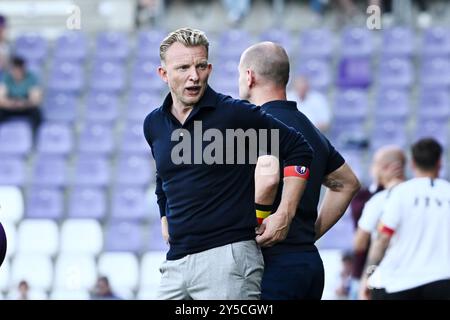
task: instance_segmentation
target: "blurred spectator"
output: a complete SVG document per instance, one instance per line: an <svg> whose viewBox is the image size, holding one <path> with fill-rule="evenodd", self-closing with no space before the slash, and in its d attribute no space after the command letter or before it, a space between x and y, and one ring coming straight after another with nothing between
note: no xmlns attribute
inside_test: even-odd
<svg viewBox="0 0 450 320"><path fill-rule="evenodd" d="M223 6L224 6L228 16L229 22L234 26L238 26L249 12L250 10L251 4L251 0L222 0Z"/></svg>
<svg viewBox="0 0 450 320"><path fill-rule="evenodd" d="M450 220L450 205L449 201L450 185L448 181L438 178L442 163L442 146L435 140L431 138L424 138L412 145L412 167L414 174L414 178L400 184L391 190L389 197L384 206L378 229L378 236L371 245L369 253L366 271L362 284L368 280L367 286L378 288L376 284L382 281L384 293L378 292L378 299L397 300L423 300L450 299L450 252L449 248Z"/></svg>
<svg viewBox="0 0 450 320"><path fill-rule="evenodd" d="M402 149L395 146L386 146L379 149L374 155L373 166L378 175L378 179L379 183L385 190L379 192L371 197L369 201L365 204L361 217L358 221L358 227L354 239L354 254L366 253L369 247L371 240L375 239L377 232L377 228L379 220L383 211L384 206L389 197L391 190L397 185L405 180L405 172L406 158ZM353 282L352 287L352 293L354 298L356 288L358 284ZM379 284L381 289L382 284Z"/></svg>
<svg viewBox="0 0 450 320"><path fill-rule="evenodd" d="M327 4L328 4L328 0L310 0L309 3L312 10L318 14L323 14L324 9Z"/></svg>
<svg viewBox="0 0 450 320"><path fill-rule="evenodd" d="M23 280L19 282L18 289L18 295L17 300L28 300L29 298L29 286L27 281Z"/></svg>
<svg viewBox="0 0 450 320"><path fill-rule="evenodd" d="M114 294L110 285L109 280L106 276L102 276L100 277L99 277L93 290L91 294L91 299L94 300L114 300L121 299L116 295Z"/></svg>
<svg viewBox="0 0 450 320"><path fill-rule="evenodd" d="M417 25L422 28L426 28L431 26L432 20L432 16L428 11L429 7L427 1L423 0L414 0L416 1L408 0L397 1L389 0L378 1L383 7L383 13L390 15L392 14L393 18L397 24L404 24L408 25L413 22L412 17L413 11L412 13L413 2L417 7L418 11L417 20ZM385 17L383 17L383 23L385 23Z"/></svg>
<svg viewBox="0 0 450 320"><path fill-rule="evenodd" d="M296 101L298 105L299 110L307 116L308 118L320 131L325 132L329 130L331 119L331 111L326 97L320 91L311 90L309 82L307 78L303 76L300 76L295 79L294 86L294 90L288 93L288 100Z"/></svg>
<svg viewBox="0 0 450 320"><path fill-rule="evenodd" d="M370 169L370 173L373 181L369 187L362 188L354 198L350 204L354 229L356 231L360 219L365 205L372 197L374 195L383 190L380 180L380 168L379 163L374 156ZM357 299L359 288L360 279L361 279L366 261L368 252L368 248L354 253L354 256L352 270L352 282L350 292L350 299Z"/></svg>
<svg viewBox="0 0 450 320"><path fill-rule="evenodd" d="M20 117L25 118L29 121L35 133L42 120L42 116L39 108L42 97L42 93L37 80L36 76L27 70L24 59L18 57L12 57L9 72L4 75L0 83L0 123L15 118Z"/></svg>
<svg viewBox="0 0 450 320"><path fill-rule="evenodd" d="M6 17L1 14L0 15L0 78L6 70L8 59L10 52L10 45L8 41L7 40L7 34L6 36L7 28L7 21Z"/></svg>
<svg viewBox="0 0 450 320"><path fill-rule="evenodd" d="M163 0L139 0L137 3L137 9L136 24L138 28L148 26L155 26L159 25L160 21L159 21L164 11L165 4Z"/></svg>
<svg viewBox="0 0 450 320"><path fill-rule="evenodd" d="M349 252L347 252L343 254L342 259L342 269L340 273L340 280L338 286L335 291L338 300L339 299L344 300L349 299L350 289L352 277L351 278L353 261L353 255Z"/></svg>

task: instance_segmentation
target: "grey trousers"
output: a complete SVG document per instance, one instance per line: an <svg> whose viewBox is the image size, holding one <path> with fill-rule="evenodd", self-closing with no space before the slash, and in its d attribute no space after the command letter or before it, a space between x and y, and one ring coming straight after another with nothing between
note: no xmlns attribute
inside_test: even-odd
<svg viewBox="0 0 450 320"><path fill-rule="evenodd" d="M260 299L261 289L261 281L264 268L263 256L259 247L253 239L229 244L186 256L177 260L165 260L160 268L161 278L157 299L168 300L187 300L191 299L198 300L253 300Z"/></svg>

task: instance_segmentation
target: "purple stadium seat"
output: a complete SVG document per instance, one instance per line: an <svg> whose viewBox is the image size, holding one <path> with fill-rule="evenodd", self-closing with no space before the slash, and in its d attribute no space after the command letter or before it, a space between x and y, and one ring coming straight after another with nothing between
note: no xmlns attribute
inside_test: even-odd
<svg viewBox="0 0 450 320"><path fill-rule="evenodd" d="M109 223L106 230L104 251L110 252L111 251L115 252L120 251L128 251L138 253L142 252L145 239L143 232L143 228L141 224L136 222L113 221Z"/></svg>
<svg viewBox="0 0 450 320"><path fill-rule="evenodd" d="M330 31L326 29L313 29L304 31L301 35L299 47L298 49L300 58L329 59L332 55L335 49L335 42L334 37Z"/></svg>
<svg viewBox="0 0 450 320"><path fill-rule="evenodd" d="M160 59L158 50L155 50L155 48L159 48L160 44L165 37L167 33L161 30L156 30L154 29L152 30L139 31L137 38L137 47L136 54L139 59L152 60L152 61L159 62Z"/></svg>
<svg viewBox="0 0 450 320"><path fill-rule="evenodd" d="M422 60L421 75L420 74L421 84L424 87L438 88L450 87L450 60L447 56L447 58L426 58Z"/></svg>
<svg viewBox="0 0 450 320"><path fill-rule="evenodd" d="M319 90L324 90L328 88L332 81L331 77L331 73L329 61L325 60L313 59L307 60L301 60L297 70L296 74L306 76L309 80L312 87Z"/></svg>
<svg viewBox="0 0 450 320"><path fill-rule="evenodd" d="M159 63L154 61L148 60L137 60L134 65L133 72L131 78L131 90L146 90L149 92L154 92L158 93L162 91L167 86L158 75L157 70Z"/></svg>
<svg viewBox="0 0 450 320"><path fill-rule="evenodd" d="M433 120L423 119L423 120L419 118L415 131L415 141L422 138L428 137L432 137L441 143L443 147L447 147L447 149L449 145L448 134L448 121L444 119L431 119Z"/></svg>
<svg viewBox="0 0 450 320"><path fill-rule="evenodd" d="M26 61L30 63L35 62L42 62L47 56L48 44L44 37L36 34L27 34L19 36L16 40L14 50L16 55L23 57Z"/></svg>
<svg viewBox="0 0 450 320"><path fill-rule="evenodd" d="M410 28L404 27L392 27L394 28L385 29L383 32L383 40L381 49L383 57L411 57L414 52L415 48L415 37L413 32Z"/></svg>
<svg viewBox="0 0 450 320"><path fill-rule="evenodd" d="M22 121L13 121L0 124L0 154L6 153L16 155L24 155L28 154L31 150L32 146L32 134L31 129L29 123Z"/></svg>
<svg viewBox="0 0 450 320"><path fill-rule="evenodd" d="M395 58L391 58L380 62L379 71L379 82L380 86L392 88L409 88L413 84L414 80L414 72L412 63L409 59Z"/></svg>
<svg viewBox="0 0 450 320"><path fill-rule="evenodd" d="M269 41L280 44L287 52L289 54L292 50L293 49L292 45L293 41L292 40L292 36L288 30L281 29L277 28L274 28L266 30L260 35L259 40L262 41Z"/></svg>
<svg viewBox="0 0 450 320"><path fill-rule="evenodd" d="M58 219L62 217L64 211L63 198L63 194L62 190L50 188L34 187L28 192L27 203L27 207L26 218L33 218Z"/></svg>
<svg viewBox="0 0 450 320"><path fill-rule="evenodd" d="M126 111L127 118L130 120L139 121L145 118L145 116L155 109L161 106L163 100L159 95L143 92L139 92L135 93L129 94L128 107Z"/></svg>
<svg viewBox="0 0 450 320"><path fill-rule="evenodd" d="M426 30L423 35L422 50L422 54L427 57L448 57L450 54L450 33L448 28L440 27L435 27Z"/></svg>
<svg viewBox="0 0 450 320"><path fill-rule="evenodd" d="M108 185L110 181L110 167L108 162L106 158L102 156L93 155L89 154L80 154L75 164L75 167L73 181L74 185L79 186L92 186L102 187Z"/></svg>
<svg viewBox="0 0 450 320"><path fill-rule="evenodd" d="M421 94L419 100L419 105L418 114L421 120L427 120L434 119L439 120L448 120L450 115L450 96L448 90L435 89L435 90L432 89L428 90L424 89Z"/></svg>
<svg viewBox="0 0 450 320"><path fill-rule="evenodd" d="M375 114L377 121L388 120L396 120L400 121L404 120L408 117L410 108L409 97L408 93L402 90L386 89L378 92L375 103Z"/></svg>
<svg viewBox="0 0 450 320"><path fill-rule="evenodd" d="M24 159L20 158L20 157L1 155L0 168L0 185L15 185L20 186L24 185L25 181L25 176L26 168Z"/></svg>
<svg viewBox="0 0 450 320"><path fill-rule="evenodd" d="M66 62L54 64L48 81L48 89L55 91L65 92L70 93L78 93L83 89L84 85L84 71L82 65L75 63Z"/></svg>
<svg viewBox="0 0 450 320"><path fill-rule="evenodd" d="M80 218L95 219L100 220L104 218L106 214L106 197L105 193L102 189L98 188L91 188L88 187L84 188L74 188L69 196L68 205L68 216L71 218Z"/></svg>
<svg viewBox="0 0 450 320"><path fill-rule="evenodd" d="M60 123L44 123L40 128L38 134L37 150L41 153L48 153L65 155L71 152L73 147L73 131L71 127L67 125Z"/></svg>
<svg viewBox="0 0 450 320"><path fill-rule="evenodd" d="M115 170L116 174L116 183L122 185L139 186L144 187L149 184L154 177L154 164L152 158L148 156L132 155L123 155L118 159Z"/></svg>
<svg viewBox="0 0 450 320"><path fill-rule="evenodd" d="M113 63L109 61L105 61L97 60L97 63L95 65L91 74L91 88L96 91L111 92L119 93L124 89L126 77L123 65L118 63Z"/></svg>
<svg viewBox="0 0 450 320"><path fill-rule="evenodd" d="M347 57L370 57L374 50L373 32L365 28L348 28L343 31L342 35L341 48L341 52L342 56Z"/></svg>
<svg viewBox="0 0 450 320"><path fill-rule="evenodd" d="M119 102L117 96L113 94L93 91L89 94L86 100L86 111L85 116L87 121L106 122L111 122L116 120L118 116Z"/></svg>
<svg viewBox="0 0 450 320"><path fill-rule="evenodd" d="M55 45L54 54L54 59L64 61L82 61L86 56L88 49L88 41L86 36L84 33L77 31L69 31L60 36L56 41Z"/></svg>
<svg viewBox="0 0 450 320"><path fill-rule="evenodd" d="M121 153L145 154L150 152L150 148L143 134L142 121L128 122L122 133L121 144Z"/></svg>
<svg viewBox="0 0 450 320"><path fill-rule="evenodd" d="M344 91L337 91L335 98L335 104L333 109L334 114L334 118L338 121L342 121L342 119L355 120L364 121L367 115L368 111L368 99L367 92L360 90L346 90Z"/></svg>
<svg viewBox="0 0 450 320"><path fill-rule="evenodd" d="M376 150L383 146L393 144L403 148L407 146L406 122L392 121L384 121L380 122L376 122L372 132L372 137L370 140L370 146L372 150Z"/></svg>
<svg viewBox="0 0 450 320"><path fill-rule="evenodd" d="M41 155L36 158L33 165L32 176L32 184L36 186L53 187L60 187L64 186L67 182L67 163L66 159L62 156L48 155Z"/></svg>
<svg viewBox="0 0 450 320"><path fill-rule="evenodd" d="M95 56L96 60L105 60L103 59L112 60L123 60L127 57L129 50L129 42L128 37L125 33L119 32L114 32L103 32L98 34L96 40L96 47Z"/></svg>
<svg viewBox="0 0 450 320"><path fill-rule="evenodd" d="M351 167L352 169L355 173L357 177L363 181L365 180L367 171L365 167L364 166L363 158L364 156L363 151L355 150L343 150L342 153L341 153L345 160Z"/></svg>
<svg viewBox="0 0 450 320"><path fill-rule="evenodd" d="M116 220L143 220L149 218L149 210L144 189L140 188L132 187L118 187L113 191L111 203L111 207L112 218Z"/></svg>
<svg viewBox="0 0 450 320"><path fill-rule="evenodd" d="M72 94L57 92L50 92L52 91L46 93L46 96L43 103L43 112L46 120L60 122L67 122L69 123L74 121L76 117L77 113L77 96Z"/></svg>
<svg viewBox="0 0 450 320"><path fill-rule="evenodd" d="M113 128L109 125L97 123L86 123L83 128L80 134L79 139L79 144L78 144L80 152L89 153L110 154L114 149L115 145L115 141L113 133Z"/></svg>
<svg viewBox="0 0 450 320"><path fill-rule="evenodd" d="M234 98L239 98L239 87L238 82L236 77L227 75L225 74L216 74L210 82L215 90L223 94L228 95Z"/></svg>
<svg viewBox="0 0 450 320"><path fill-rule="evenodd" d="M222 58L231 58L238 59L244 50L252 44L252 40L250 35L248 32L241 29L228 29L230 30L225 29L222 33L219 38L219 42L218 46L222 49L217 54Z"/></svg>
<svg viewBox="0 0 450 320"><path fill-rule="evenodd" d="M355 150L365 149L367 146L367 138L364 127L366 124L358 119L353 119L339 118L334 120L332 126L331 131L328 135L328 137L338 149Z"/></svg>
<svg viewBox="0 0 450 320"><path fill-rule="evenodd" d="M370 86L372 82L372 68L370 60L366 58L360 57L351 57L347 58L342 58L340 62L339 62L337 83L339 87L344 88L366 88Z"/></svg>

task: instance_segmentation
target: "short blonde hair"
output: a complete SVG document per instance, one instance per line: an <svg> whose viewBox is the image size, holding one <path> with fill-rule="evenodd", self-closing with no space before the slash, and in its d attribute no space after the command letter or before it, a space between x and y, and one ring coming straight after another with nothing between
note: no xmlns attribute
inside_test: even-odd
<svg viewBox="0 0 450 320"><path fill-rule="evenodd" d="M160 49L160 57L161 61L165 61L166 52L170 46L176 42L180 43L187 47L204 46L208 56L209 42L204 32L196 29L186 28L181 28L172 32L161 42Z"/></svg>

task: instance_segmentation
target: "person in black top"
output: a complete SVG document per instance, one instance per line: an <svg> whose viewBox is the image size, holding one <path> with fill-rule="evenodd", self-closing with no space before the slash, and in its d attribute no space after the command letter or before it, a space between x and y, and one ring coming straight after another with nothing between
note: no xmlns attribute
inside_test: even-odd
<svg viewBox="0 0 450 320"><path fill-rule="evenodd" d="M311 174L306 188L285 240L271 247L264 248L265 269L262 282L262 299L321 299L324 285L324 273L322 261L314 243L335 224L345 211L353 197L360 187L358 179L343 158L334 148L324 135L298 110L295 102L286 101L286 87L289 77L289 59L284 49L278 45L271 42L263 42L250 47L242 54L239 66L239 89L241 98L261 106L264 111L280 120L287 125L301 132L314 149L314 158L311 165ZM318 217L317 208L322 184L328 188ZM280 202L282 183L272 208L276 209ZM268 202L263 199L255 198L256 203ZM280 162L284 161L281 155ZM262 225L266 224L264 219Z"/></svg>
<svg viewBox="0 0 450 320"><path fill-rule="evenodd" d="M257 243L271 244L284 239L306 184L307 175L313 155L313 151L302 135L264 112L257 106L215 92L207 83L212 67L208 62L208 40L202 31L184 28L170 33L162 42L160 48L161 65L158 70L160 77L167 83L170 90L162 105L147 116L144 122L144 134L155 159L157 172L156 193L164 231L170 246L166 260L161 267L162 278L158 294L159 299L260 299L260 285L263 269L263 258ZM257 148L263 136L258 134L262 130L268 130L274 147L264 151L273 151L277 146L285 167L302 166L305 172L285 178L284 194L277 211L267 219L266 227L256 238L255 229L257 225L254 204L254 175L256 159L263 147Z"/></svg>

